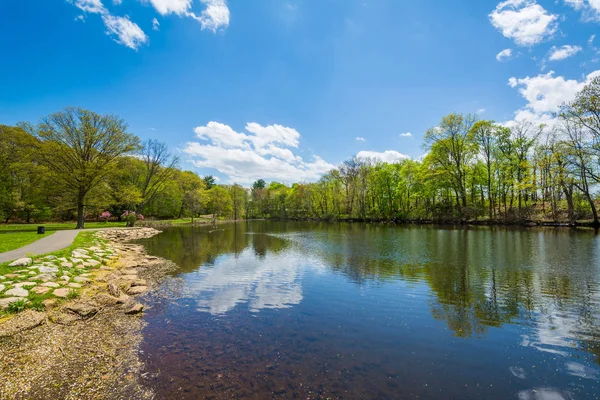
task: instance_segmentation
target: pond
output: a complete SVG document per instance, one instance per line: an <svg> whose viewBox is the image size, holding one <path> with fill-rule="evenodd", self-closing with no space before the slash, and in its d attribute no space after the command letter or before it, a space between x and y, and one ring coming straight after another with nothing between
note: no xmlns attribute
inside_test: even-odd
<svg viewBox="0 0 600 400"><path fill-rule="evenodd" d="M211 227L174 227L153 238L140 241L151 253L177 262L180 269L162 283L158 291L146 297L150 307L146 313L142 355L159 398L196 399L342 398L349 399L516 399L524 400L597 399L600 395L600 240L593 231L556 229L463 228L377 224L252 221Z"/></svg>

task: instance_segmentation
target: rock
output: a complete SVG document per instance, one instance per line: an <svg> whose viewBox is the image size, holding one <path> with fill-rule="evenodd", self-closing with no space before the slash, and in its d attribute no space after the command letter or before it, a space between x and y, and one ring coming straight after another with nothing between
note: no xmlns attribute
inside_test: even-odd
<svg viewBox="0 0 600 400"><path fill-rule="evenodd" d="M138 280L139 277L136 275L122 275L120 278L126 281L133 281Z"/></svg>
<svg viewBox="0 0 600 400"><path fill-rule="evenodd" d="M81 274L78 276L85 277L90 277L93 275L89 273L83 273L85 274Z"/></svg>
<svg viewBox="0 0 600 400"><path fill-rule="evenodd" d="M15 288L8 290L3 294L6 296L23 297L27 297L29 293L28 291L20 287L15 287Z"/></svg>
<svg viewBox="0 0 600 400"><path fill-rule="evenodd" d="M44 259L49 260L53 260L57 259L57 257L53 255L49 255L49 256L44 257Z"/></svg>
<svg viewBox="0 0 600 400"><path fill-rule="evenodd" d="M74 303L66 306L66 309L70 311L75 313L84 318L88 318L96 314L100 310L96 306L86 303Z"/></svg>
<svg viewBox="0 0 600 400"><path fill-rule="evenodd" d="M61 258L56 259L62 262L68 262L68 259L64 257L59 257Z"/></svg>
<svg viewBox="0 0 600 400"><path fill-rule="evenodd" d="M55 297L66 298L69 292L69 289L65 288L59 288L61 289L56 289L53 291L53 295L57 296Z"/></svg>
<svg viewBox="0 0 600 400"><path fill-rule="evenodd" d="M73 253L77 253L88 254L89 252L89 250L81 248L77 248L79 249L75 249L74 248Z"/></svg>
<svg viewBox="0 0 600 400"><path fill-rule="evenodd" d="M55 274L41 274L30 278L33 280L40 280L43 282L48 282L53 280L57 277L56 276Z"/></svg>
<svg viewBox="0 0 600 400"><path fill-rule="evenodd" d="M47 287L53 288L57 288L61 286L58 283L54 282L45 282L47 283L43 283L42 286Z"/></svg>
<svg viewBox="0 0 600 400"><path fill-rule="evenodd" d="M86 254L74 251L73 253L72 251L72 260L73 258L80 259L90 259L91 257Z"/></svg>
<svg viewBox="0 0 600 400"><path fill-rule="evenodd" d="M138 314L142 312L144 308L144 307L142 304L138 303L136 303L125 311L125 314L133 315L134 314Z"/></svg>
<svg viewBox="0 0 600 400"><path fill-rule="evenodd" d="M23 266L27 266L33 263L31 258L21 258L19 259L18 259L9 264L9 267Z"/></svg>
<svg viewBox="0 0 600 400"><path fill-rule="evenodd" d="M153 256L146 256L145 258L150 261L159 259L159 257Z"/></svg>
<svg viewBox="0 0 600 400"><path fill-rule="evenodd" d="M73 288L81 288L82 286L81 284L77 283L68 283L68 287Z"/></svg>
<svg viewBox="0 0 600 400"><path fill-rule="evenodd" d="M0 276L0 281L1 281L8 279L4 276Z"/></svg>
<svg viewBox="0 0 600 400"><path fill-rule="evenodd" d="M49 309L50 310L56 305L57 301L56 299L47 299L43 301L42 300L42 304L48 312Z"/></svg>
<svg viewBox="0 0 600 400"><path fill-rule="evenodd" d="M140 286L147 286L147 281L143 279L139 279L133 282L132 282L131 286L133 287Z"/></svg>
<svg viewBox="0 0 600 400"><path fill-rule="evenodd" d="M98 261L93 259L90 259L85 262L89 265L87 266L96 266L101 264L102 263Z"/></svg>
<svg viewBox="0 0 600 400"><path fill-rule="evenodd" d="M19 314L0 326L0 338L9 337L21 332L32 329L38 326L44 322L46 317L44 313L30 310L28 310L20 314Z"/></svg>
<svg viewBox="0 0 600 400"><path fill-rule="evenodd" d="M58 267L42 266L43 267L39 267L38 269L40 273L56 273L59 271Z"/></svg>
<svg viewBox="0 0 600 400"><path fill-rule="evenodd" d="M33 282L20 282L13 285L16 287L33 287L37 285L37 283Z"/></svg>
<svg viewBox="0 0 600 400"><path fill-rule="evenodd" d="M130 295L136 295L144 293L147 289L147 286L134 286L136 287L132 287L126 292Z"/></svg>
<svg viewBox="0 0 600 400"><path fill-rule="evenodd" d="M73 279L74 282L82 283L86 283L91 281L90 279L85 277L78 276L74 278Z"/></svg>
<svg viewBox="0 0 600 400"><path fill-rule="evenodd" d="M72 263L76 264L80 264L83 263L83 260L78 258L71 258Z"/></svg>
<svg viewBox="0 0 600 400"><path fill-rule="evenodd" d="M116 284L111 282L112 283L109 283L107 287L109 294L115 297L120 297L121 293L120 289L119 288Z"/></svg>
<svg viewBox="0 0 600 400"><path fill-rule="evenodd" d="M6 309L8 306L10 304L17 301L22 300L21 298L17 297L7 297L9 298L4 298L0 299L0 310Z"/></svg>
<svg viewBox="0 0 600 400"><path fill-rule="evenodd" d="M30 272L27 269L23 270L13 271L14 273L21 274Z"/></svg>
<svg viewBox="0 0 600 400"><path fill-rule="evenodd" d="M50 291L50 289L49 287L39 286L32 289L31 288L31 292L41 295L45 294Z"/></svg>
<svg viewBox="0 0 600 400"><path fill-rule="evenodd" d="M0 285L0 292L3 292L1 291L5 290L6 286L1 284Z"/></svg>
<svg viewBox="0 0 600 400"><path fill-rule="evenodd" d="M70 277L65 275L64 275L60 277L60 279L68 282L70 279Z"/></svg>
<svg viewBox="0 0 600 400"><path fill-rule="evenodd" d="M125 275L137 275L137 271L134 269L124 269L120 271L122 272L121 273Z"/></svg>
<svg viewBox="0 0 600 400"><path fill-rule="evenodd" d="M61 263L60 266L66 268L71 268L73 267L73 263L66 261L65 261Z"/></svg>
<svg viewBox="0 0 600 400"><path fill-rule="evenodd" d="M6 274L5 277L8 278L12 278L10 279L18 277L18 274Z"/></svg>

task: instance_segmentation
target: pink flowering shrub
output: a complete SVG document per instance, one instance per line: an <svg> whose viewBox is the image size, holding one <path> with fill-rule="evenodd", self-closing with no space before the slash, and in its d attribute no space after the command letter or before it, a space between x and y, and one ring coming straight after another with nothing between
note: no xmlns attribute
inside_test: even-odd
<svg viewBox="0 0 600 400"><path fill-rule="evenodd" d="M101 213L100 218L100 219L105 221L106 223L111 216L112 216L110 212L109 211L105 211Z"/></svg>

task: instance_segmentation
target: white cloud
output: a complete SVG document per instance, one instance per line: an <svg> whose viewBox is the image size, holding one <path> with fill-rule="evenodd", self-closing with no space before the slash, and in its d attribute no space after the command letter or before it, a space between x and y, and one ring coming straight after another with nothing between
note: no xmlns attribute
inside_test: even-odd
<svg viewBox="0 0 600 400"><path fill-rule="evenodd" d="M514 88L519 87L519 92L527 102L526 106L517 111L513 120L504 124L509 125L514 122L527 121L532 122L537 125L542 123L551 126L556 122L553 113L557 112L562 103L572 101L580 90L595 77L600 75L600 69L591 73L584 79L580 81L573 79L567 79L562 76L554 76L554 71L532 77L519 78L511 77L508 85Z"/></svg>
<svg viewBox="0 0 600 400"><path fill-rule="evenodd" d="M160 25L159 21L155 18L153 18L152 23L152 29L156 31L158 31L160 26Z"/></svg>
<svg viewBox="0 0 600 400"><path fill-rule="evenodd" d="M383 152L369 151L361 151L357 154L357 158L365 160L375 160L388 163L396 163L401 161L405 159L410 159L409 155L402 154L396 151L391 150L387 150Z"/></svg>
<svg viewBox="0 0 600 400"><path fill-rule="evenodd" d="M358 141L365 142L366 140L365 138L361 137L356 137L355 140Z"/></svg>
<svg viewBox="0 0 600 400"><path fill-rule="evenodd" d="M503 50L496 55L496 58L498 62L503 61L511 58L512 56L512 49L508 48L504 50Z"/></svg>
<svg viewBox="0 0 600 400"><path fill-rule="evenodd" d="M106 28L106 34L110 36L116 36L115 41L132 49L136 50L143 44L148 43L148 38L142 29L135 23L130 20L128 16L121 17L112 15L104 6L100 0L69 0L69 2L76 6L85 13L100 14ZM75 18L84 21L85 16L79 16ZM120 1L114 3L120 5Z"/></svg>
<svg viewBox="0 0 600 400"><path fill-rule="evenodd" d="M79 15L75 17L74 20L74 21L78 22L77 21L85 22L85 16L83 15Z"/></svg>
<svg viewBox="0 0 600 400"><path fill-rule="evenodd" d="M89 13L96 13L103 14L107 12L100 0L71 0L70 2L84 12Z"/></svg>
<svg viewBox="0 0 600 400"><path fill-rule="evenodd" d="M413 137L412 133L408 132L404 133L399 134L400 137Z"/></svg>
<svg viewBox="0 0 600 400"><path fill-rule="evenodd" d="M122 0L113 0L113 4L116 5L120 5L122 4Z"/></svg>
<svg viewBox="0 0 600 400"><path fill-rule="evenodd" d="M148 38L141 28L136 24L130 20L128 16L123 17L113 16L108 14L103 16L103 20L107 30L107 34L116 36L115 41L132 49L136 50L143 44L147 43Z"/></svg>
<svg viewBox="0 0 600 400"><path fill-rule="evenodd" d="M201 23L202 29L207 29L216 32L219 28L224 27L224 28L228 27L230 18L230 13L225 0L201 0L206 6L206 8L197 19Z"/></svg>
<svg viewBox="0 0 600 400"><path fill-rule="evenodd" d="M178 15L186 15L192 4L192 0L144 0L150 2L150 3L160 15L167 15L172 13Z"/></svg>
<svg viewBox="0 0 600 400"><path fill-rule="evenodd" d="M551 61L555 61L562 60L566 59L575 55L583 49L579 46L565 45L560 47L553 46L550 51L548 59Z"/></svg>
<svg viewBox="0 0 600 400"><path fill-rule="evenodd" d="M569 5L575 9L582 12L582 16L583 20L587 22L592 21L600 21L600 0L564 0L567 5Z"/></svg>
<svg viewBox="0 0 600 400"><path fill-rule="evenodd" d="M180 16L190 17L200 22L202 29L207 29L215 32L220 28L225 28L229 25L230 15L229 9L225 0L200 0L201 3L205 5L205 8L199 16L190 11L194 0L141 0L150 2L157 12L162 15L174 14Z"/></svg>
<svg viewBox="0 0 600 400"><path fill-rule="evenodd" d="M267 126L263 126L257 123L248 123L245 128L245 133L237 132L229 126L218 122L210 122L206 125L197 127L194 130L198 138L209 143L195 142L188 142L183 150L197 167L206 168L213 168L228 176L230 181L248 185L259 178L287 183L302 181L315 181L335 167L316 155L310 161L306 161L289 148L298 148L300 135L295 129L276 124Z"/></svg>
<svg viewBox="0 0 600 400"><path fill-rule="evenodd" d="M484 108L480 108L477 110L477 114L482 114L486 112L486 109Z"/></svg>
<svg viewBox="0 0 600 400"><path fill-rule="evenodd" d="M504 36L515 41L516 45L527 46L531 46L541 42L550 37L556 32L558 26L557 22L558 16L551 14L534 0L507 0L498 4L495 10L489 14L490 21L495 28L501 31Z"/></svg>

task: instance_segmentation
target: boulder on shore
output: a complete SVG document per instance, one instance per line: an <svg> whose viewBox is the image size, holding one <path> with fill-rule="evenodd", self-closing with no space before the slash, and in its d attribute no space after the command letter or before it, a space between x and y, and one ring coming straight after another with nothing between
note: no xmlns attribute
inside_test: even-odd
<svg viewBox="0 0 600 400"><path fill-rule="evenodd" d="M32 264L32 259L27 257L25 258L21 258L16 260L9 264L9 267L16 267L23 266L27 266Z"/></svg>

